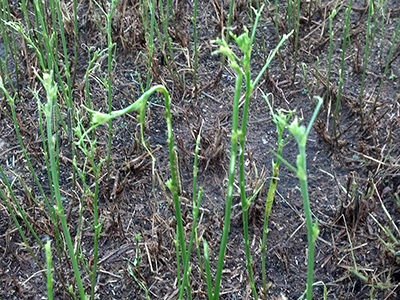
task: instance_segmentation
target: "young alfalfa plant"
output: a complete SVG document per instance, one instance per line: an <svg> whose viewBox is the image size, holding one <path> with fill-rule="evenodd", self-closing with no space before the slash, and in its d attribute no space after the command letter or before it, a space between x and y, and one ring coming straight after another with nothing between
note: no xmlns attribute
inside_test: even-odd
<svg viewBox="0 0 400 300"><path fill-rule="evenodd" d="M244 169L245 163L244 158L247 121L251 96L255 87L267 69L278 50L287 39L292 35L293 31L286 35L284 35L282 39L272 52L262 69L254 80L251 79L251 69L250 64L252 48L256 30L263 6L259 10L255 12L256 16L252 33L250 37L247 28L242 35L238 36L230 33L238 46L243 53L243 58L239 58L231 49L228 44L227 40L221 39L214 41L220 46L218 50L213 53L218 54L222 54L227 57L231 68L237 73L233 106L233 111L231 143L231 150L225 211L223 231L220 246L217 270L214 286L214 293L209 285L213 281L207 277L207 283L209 294L209 298L211 297L215 300L219 299L220 288L226 248L229 234L231 212L233 193L238 141L240 146L239 157L239 181L241 202L242 206L243 228L246 257L246 265L253 297L258 300L258 296L253 278L253 274L248 231L248 210L252 202L260 190L262 186L258 188L250 198L246 198L245 187L245 173ZM241 95L243 76L246 84L245 98L242 117L242 125L239 130L239 100ZM208 277L210 273L210 270L205 269ZM206 256L206 267L209 263ZM209 248L205 241L205 249Z"/></svg>
<svg viewBox="0 0 400 300"><path fill-rule="evenodd" d="M277 115L274 111L268 99L268 94L264 97L269 108L274 122L276 126L278 135L278 143L277 158L276 162L272 161L272 174L267 196L265 207L264 222L264 227L263 232L261 249L262 265L262 292L265 296L271 284L267 284L266 275L266 249L268 229L268 223L274 199L279 177L279 169L281 161L280 156L281 158L283 147L289 137L283 139L283 135L286 125L289 121L294 111L289 111L287 114L279 109Z"/></svg>
<svg viewBox="0 0 400 300"><path fill-rule="evenodd" d="M344 84L345 62L345 56L347 45L350 40L349 34L350 26L350 18L352 3L353 1L351 0L345 14L345 25L343 31L342 55L341 59L340 70L338 90L333 117L333 133L334 141L336 142L339 136L340 132L340 114L341 100L342 92Z"/></svg>
<svg viewBox="0 0 400 300"><path fill-rule="evenodd" d="M287 16L289 20L288 20L291 28L294 32L293 51L294 56L293 67L292 83L294 83L296 77L297 67L298 58L299 46L299 41L300 19L301 5L300 7L301 0L288 0L287 3Z"/></svg>
<svg viewBox="0 0 400 300"><path fill-rule="evenodd" d="M17 95L16 90L20 91L19 76L19 72L20 70L18 62L18 52L15 32L7 26L7 22L12 21L12 17L8 1L3 1L3 8L0 12L0 30L1 34L0 49L0 82L9 86L12 91L13 91L13 95ZM15 76L15 82L12 80Z"/></svg>
<svg viewBox="0 0 400 300"><path fill-rule="evenodd" d="M44 192L42 184L29 158L20 133L15 110L15 102L1 84L0 87L6 96L12 112L16 134L30 172L40 192L41 199L39 202L31 193L30 195L38 210L45 213L45 217L53 227L58 255L58 259L62 260L65 253L66 259L70 260L74 271L74 275L81 299L86 299L76 256L74 248L63 208L63 202L60 191L58 165L59 167L59 145L57 136L54 133L54 120L57 90L54 80L52 72L50 74L44 73L42 78L37 73L36 76L41 80L46 92L47 100L46 104L41 103L36 92L33 93L38 102L39 110L39 124L43 145L45 162L50 190L51 198ZM2 183L4 183L8 192L11 197L16 209L12 207L9 197L5 197L4 193L0 189L0 196L7 206L9 212L13 219L21 237L27 250L40 269L44 270L36 255L32 250L25 234L22 230L18 219L13 217L17 214L22 217L24 223L37 244L43 249L44 244L36 232L30 218L27 218L27 212L19 205L14 192L15 187L6 180ZM63 280L63 275L55 268L54 270L59 280L63 285L67 289ZM76 297L73 285L69 291L74 298ZM62 230L65 240L63 240L59 227L59 221L61 224ZM0 172L3 178L6 178L2 168L0 166ZM66 243L68 254L63 250ZM42 124L42 113L44 117L45 124ZM21 183L26 186L21 178Z"/></svg>
<svg viewBox="0 0 400 300"><path fill-rule="evenodd" d="M300 120L296 117L292 123L288 124L286 118L277 118L281 126L287 127L290 132L294 137L298 145L299 155L298 153L296 164L297 168L293 166L277 153L273 151L278 158L299 178L303 202L303 206L306 219L306 223L308 235L308 262L307 283L306 294L307 300L312 300L313 275L314 267L314 260L315 242L319 234L318 221L313 223L308 190L306 159L306 146L307 138L311 130L313 124L317 116L322 103L322 98L316 96L318 102L310 122L307 127L300 125Z"/></svg>
<svg viewBox="0 0 400 300"><path fill-rule="evenodd" d="M178 71L178 67L174 58L176 55L174 51L175 49L172 44L172 40L170 34L168 30L170 22L169 21L170 17L173 26L175 29L176 34L178 34L178 31L172 5L171 0L167 0L167 5L164 8L162 1L158 1L160 14L161 23L163 31L161 31L156 23L153 27L156 29L159 44L163 57L166 67L175 85L180 89L184 89L184 81L181 75ZM197 8L197 0L195 6L195 13ZM194 35L196 34L196 30L194 26ZM156 13L151 11L152 16ZM149 48L151 48L151 44L149 44ZM149 28L146 25L145 28ZM153 41L148 41L151 43ZM154 64L153 57L152 59ZM147 73L150 74L150 72Z"/></svg>
<svg viewBox="0 0 400 300"><path fill-rule="evenodd" d="M57 103L57 87L53 80L53 75L51 71L50 74L43 74L43 78L40 78L38 74L37 75L40 79L46 91L47 98L47 102L44 106L38 99L38 104L45 116L46 123L47 143L49 161L51 170L50 172L51 176L49 179L52 184L54 196L55 197L54 210L61 223L62 229L66 242L70 260L73 268L75 278L81 299L86 299L86 297L83 285L74 246L73 247L71 236L65 214L60 189L60 179L58 170L59 160L59 152L57 139L54 140L53 135L53 108Z"/></svg>
<svg viewBox="0 0 400 300"><path fill-rule="evenodd" d="M168 91L164 86L159 85L151 88L146 92L137 100L129 106L124 109L110 112L108 114L95 111L86 107L85 108L91 115L91 126L81 137L77 144L77 145L81 145L90 132L99 126L106 124L116 118L124 115L133 111L138 111L140 114L139 119L141 131L141 137L144 148L148 151L150 156L153 157L145 143L144 138L144 131L146 108L147 101L152 94L159 92L163 93L165 100L165 116L167 125L168 139L168 147L170 160L171 178L166 184L173 196L173 199L177 224L177 237L178 245L177 249L181 252L181 256L184 263L187 264L190 254L187 250L183 227L179 196L177 162L174 147L172 128L171 105L171 100ZM184 279L187 274L188 270L184 269Z"/></svg>
<svg viewBox="0 0 400 300"><path fill-rule="evenodd" d="M197 139L195 154L194 175L193 191L194 195L193 202L193 226L189 242L188 249L186 246L185 237L183 229L182 217L178 192L178 165L175 153L172 129L171 102L168 91L163 86L159 85L151 88L136 101L126 108L118 111L114 111L107 114L95 111L86 107L85 108L91 115L91 126L86 132L82 134L80 139L76 144L81 147L87 135L97 127L107 123L116 118L124 115L133 111L138 111L140 115L139 119L140 123L142 143L145 149L149 150L145 144L143 131L145 120L146 105L149 97L156 92L163 93L165 100L165 114L167 126L169 155L170 159L171 177L166 183L173 196L175 212L177 223L177 257L178 267L177 271L179 286L179 298L182 299L185 288L190 290L189 281L190 268L189 263L189 259L196 230L196 224L202 197L202 189L199 190L197 198L196 197L197 169L197 158L199 150L200 136ZM183 263L183 277L181 281L179 262L181 261L179 253L180 251Z"/></svg>
<svg viewBox="0 0 400 300"><path fill-rule="evenodd" d="M244 156L245 151L244 146L249 105L252 92L269 65L277 51L292 33L284 36L278 45L272 52L263 68L254 81L251 80L250 64L251 52L251 47L254 40L255 32L261 12L261 8L256 14L256 19L251 38L248 35L248 31L238 37L231 35L244 53L244 59L240 60L234 55L224 39L216 42L221 46L217 52L228 56L231 66L237 73L236 86L236 91L234 97L232 134L231 143L231 158L230 162L227 197L225 213L225 220L219 255L216 279L213 289L208 258L206 250L204 256L206 268L208 290L210 299L219 300L220 286L224 262L225 251L228 237L232 202L234 186L234 179L237 155L237 144L239 141L240 147L239 163L240 175L240 184L243 212L244 223L248 225L247 218L247 213L250 204L260 189L260 187L251 198L247 199L245 193ZM92 115L92 126L82 137L80 143L85 136L96 127L106 123L117 117L121 116L132 111L139 111L142 136L142 141L144 144L143 132L143 128L145 120L145 110L147 99L156 91L163 93L165 98L166 117L168 133L168 144L170 156L171 179L166 183L173 195L176 219L177 221L177 250L181 253L181 257L184 263L183 278L181 278L178 265L179 282L181 286L179 296L182 300L184 287L186 287L189 295L190 287L187 283L190 268L188 264L193 239L195 230L192 230L188 251L187 249L183 229L178 189L177 166L174 148L170 107L171 102L168 91L162 86L155 86L142 95L138 100L128 107L122 110L111 112L107 114L97 112L90 109L86 108ZM246 248L247 266L252 287L253 295L257 299L257 294L252 276L250 251L247 225L245 225L244 231ZM246 92L241 131L238 129L239 117L239 102L241 91L243 75L245 77L246 83ZM194 213L194 217L197 217L199 204L201 199L201 189L195 205L198 209ZM244 73L239 65L239 60L241 63ZM194 168L194 173L196 176L196 168ZM208 247L205 241L205 249Z"/></svg>

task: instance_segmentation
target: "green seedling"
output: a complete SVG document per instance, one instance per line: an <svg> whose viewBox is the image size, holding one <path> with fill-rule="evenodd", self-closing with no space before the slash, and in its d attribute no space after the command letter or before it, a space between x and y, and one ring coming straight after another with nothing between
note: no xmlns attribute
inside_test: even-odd
<svg viewBox="0 0 400 300"><path fill-rule="evenodd" d="M299 0L288 0L287 9L287 13L289 17L289 21L291 24L292 29L294 32L294 36L293 51L294 55L293 70L292 83L294 83L296 77L297 67L298 58L299 42L300 17L300 12L301 10L300 5L301 1Z"/></svg>
<svg viewBox="0 0 400 300"><path fill-rule="evenodd" d="M361 113L361 127L363 126L364 120L363 101L365 84L366 80L366 74L367 68L371 53L371 48L376 28L375 26L374 31L373 33L372 28L372 18L374 14L374 3L373 1L369 1L368 17L367 24L367 29L365 44L365 50L363 59L363 63L361 83L360 89L359 100L359 105Z"/></svg>
<svg viewBox="0 0 400 300"><path fill-rule="evenodd" d="M353 0L350 0L349 6L346 11L345 26L343 32L343 36L342 53L340 69L339 82L338 91L335 105L333 121L333 135L336 142L339 135L340 127L340 123L339 118L341 102L341 98L344 82L345 62L345 56L347 44L350 39L349 37L350 23L350 16L352 4Z"/></svg>
<svg viewBox="0 0 400 300"><path fill-rule="evenodd" d="M112 18L118 2L118 0L112 0L110 6L108 13L106 14L107 18L107 30L108 52L108 72L106 90L107 88L108 110L109 114L112 110L112 68L113 58L115 55L114 51L116 50L116 46L112 40ZM112 129L112 123L110 119L109 124L109 131L107 151L107 155L106 162L108 171L110 170L112 141L113 134ZM110 172L107 173L110 174Z"/></svg>
<svg viewBox="0 0 400 300"><path fill-rule="evenodd" d="M177 164L174 146L172 130L171 108L171 100L168 91L164 86L159 85L151 88L136 101L124 109L112 112L107 114L92 110L86 107L85 108L92 116L91 127L82 136L78 143L79 146L88 134L90 132L99 126L107 123L116 118L133 111L139 111L140 115L139 119L141 130L141 136L143 145L152 157L154 164L154 159L150 151L147 147L144 140L144 130L145 120L146 104L149 97L156 92L160 92L163 93L165 100L165 107L166 111L165 115L166 119L168 135L168 145L170 157L171 179L167 181L166 185L170 190L173 196L175 212L177 223L177 239L180 245L176 248L181 252L182 259L185 264L187 264L190 254L186 249L185 238L183 230L182 218L180 206L180 202L178 192L178 177ZM184 270L184 278L187 274L188 270ZM202 199L200 194L198 199ZM178 266L178 274L179 272L179 264Z"/></svg>
<svg viewBox="0 0 400 300"><path fill-rule="evenodd" d="M306 219L306 223L308 235L308 262L307 281L306 296L307 300L312 300L313 273L314 269L314 260L315 242L319 233L318 222L313 223L308 190L306 160L306 146L307 138L311 130L313 124L317 116L322 103L322 98L316 97L318 101L316 108L307 128L301 124L297 116L291 124L287 124L286 118L277 118L281 126L287 127L290 132L294 137L298 145L299 154L298 155L296 164L297 168L288 163L285 159L281 157L278 153L274 152L277 157L299 178L303 202L303 206Z"/></svg>
<svg viewBox="0 0 400 300"><path fill-rule="evenodd" d="M177 32L176 24L174 18L173 10L171 0L168 0L166 8L166 12L165 13L162 1L159 2L160 15L165 42L164 44L160 29L156 25L155 28L157 33L158 39L164 59L166 63L165 64L172 79L178 88L183 89L185 84L183 79L179 72L175 61L173 58L175 57L174 50L172 46L171 38L168 29L169 23L168 21L171 16L173 19L173 24ZM197 43L196 31L197 33L197 28L193 26L194 34L194 42ZM195 13L196 15L197 4L197 0L195 3ZM196 76L196 64L195 67L195 72L194 76ZM169 52L165 51L166 46ZM195 64L196 62L196 56L195 58Z"/></svg>
<svg viewBox="0 0 400 300"><path fill-rule="evenodd" d="M64 211L59 185L58 156L59 152L56 151L56 145L53 139L52 107L56 105L57 97L57 87L53 80L53 74L51 71L50 74L43 74L43 79L37 74L41 81L46 91L47 99L47 103L44 105L39 103L39 106L45 115L48 146L48 153L50 162L51 172L54 194L56 201L54 209L56 214L60 220L67 245L71 262L73 267L74 273L80 296L82 300L86 298L76 257Z"/></svg>
<svg viewBox="0 0 400 300"><path fill-rule="evenodd" d="M48 300L52 300L53 298L53 279L51 270L52 268L52 259L51 246L51 242L49 239L44 246L45 250L46 257L47 273L47 288Z"/></svg>
<svg viewBox="0 0 400 300"><path fill-rule="evenodd" d="M196 0L194 2L194 11L192 19L193 27L193 40L194 46L193 44L194 50L194 62L193 71L194 91L197 102L198 99L198 84L197 80L198 64L198 51L197 30L197 13L198 1Z"/></svg>
<svg viewBox="0 0 400 300"><path fill-rule="evenodd" d="M256 13L255 23L250 38L247 28L242 35L238 36L231 33L233 39L243 53L243 58L239 58L231 49L226 40L219 39L214 42L220 46L213 54L222 54L227 57L231 68L237 73L236 80L233 107L232 134L231 139L231 150L226 201L224 223L219 253L217 271L215 279L213 297L214 300L219 299L220 288L226 247L229 233L232 202L236 161L237 157L237 143L239 142L240 146L239 157L239 180L242 209L244 239L246 254L246 264L253 296L256 300L258 297L253 277L250 248L248 233L248 210L252 201L256 196L260 189L253 194L250 198L246 198L245 187L244 161L246 129L250 100L253 90L268 67L278 50L293 32L283 36L283 38L271 54L264 66L256 78L252 82L250 64L252 47L256 30L263 6ZM240 131L238 127L239 123L239 102L242 86L243 76L246 84L245 100L242 117L242 125ZM211 278L207 278L207 283L211 282ZM208 290L213 290L209 286Z"/></svg>
<svg viewBox="0 0 400 300"><path fill-rule="evenodd" d="M134 261L128 260L130 259L124 259L128 261L128 267L127 267L129 275L132 277L140 288L140 289L144 291L146 299L150 300L148 289L146 285L143 281L138 278L139 275L140 277L140 250L139 243L141 239L141 235L136 233L135 237L136 247L136 253ZM135 271L133 270L131 266L135 267Z"/></svg>
<svg viewBox="0 0 400 300"><path fill-rule="evenodd" d="M268 99L268 95L264 97L269 108L274 122L276 126L278 135L278 149L277 151L278 157L276 162L272 161L272 175L267 197L265 209L264 220L264 225L262 241L261 249L262 261L262 272L263 292L265 295L269 287L266 280L266 249L268 229L268 221L270 216L275 194L275 193L279 178L279 169L281 160L280 159L282 153L283 147L288 139L283 139L283 133L285 129L285 124L287 124L292 116L293 112L291 111L287 114L281 111L275 114L271 105Z"/></svg>

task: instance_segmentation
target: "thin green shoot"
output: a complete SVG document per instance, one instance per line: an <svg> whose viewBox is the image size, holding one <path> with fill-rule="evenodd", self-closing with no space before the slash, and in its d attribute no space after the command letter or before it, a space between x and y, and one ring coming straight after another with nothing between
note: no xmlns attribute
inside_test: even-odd
<svg viewBox="0 0 400 300"><path fill-rule="evenodd" d="M8 28L6 25L5 21L10 21L12 17L10 13L10 8L7 0L3 0L3 8L0 12L0 28L2 40L4 48L4 60L0 56L0 78L3 82L7 82L10 87L12 91L13 96L18 97L18 93L15 91L20 89L19 82L19 70L16 52L17 52L15 37L14 31L8 32ZM15 88L14 83L11 77L11 72L10 68L12 67L10 61L12 57L14 64L14 71L16 82L17 88Z"/></svg>
<svg viewBox="0 0 400 300"><path fill-rule="evenodd" d="M176 64L174 60L174 51L172 47L171 40L168 29L169 8L166 9L167 13L165 16L162 1L160 1L159 4L160 8L161 20L166 43L163 42L163 40L158 26L155 26L156 31L158 36L159 43L161 48L162 54L164 58L166 66L171 77L174 82L178 88L183 88L183 82L182 78L177 70ZM165 49L165 44L166 44L168 49L169 57L168 56Z"/></svg>
<svg viewBox="0 0 400 300"><path fill-rule="evenodd" d="M10 214L18 231L18 232L21 237L23 241L23 244L27 250L29 254L33 259L35 263L39 268L41 270L43 270L43 267L41 263L37 258L32 248L31 248L23 229L21 225L18 220L21 215L19 211L18 214L18 218L11 205L8 198L8 195L5 194L1 188L0 190L0 199L1 199L3 203L5 203L7 210ZM1 166L0 167L0 174L7 187L7 190L10 191L11 187L7 180L3 170ZM42 272L43 277L46 278L46 274Z"/></svg>
<svg viewBox="0 0 400 300"><path fill-rule="evenodd" d="M332 62L333 44L333 39L334 35L333 28L333 20L341 8L340 6L337 10L336 7L337 2L336 1L335 7L329 16L329 46L328 65L326 87L327 90L325 100L326 98L326 100L325 104L330 103L331 94L330 91L330 82L332 66Z"/></svg>
<svg viewBox="0 0 400 300"><path fill-rule="evenodd" d="M198 156L200 149L200 144L202 128L202 123L196 140L195 155L193 167L193 192L192 190L193 196L192 202L193 208L193 225L191 234L189 242L189 245L187 259L184 263L184 270L189 270L188 269L189 260L192 246L194 239L196 244L197 252L199 252L197 233L197 221L199 213L201 202L203 190L201 188L196 199L197 189L197 185L198 163ZM183 279L181 287L180 285L179 299L182 299L185 286L190 287L188 280L189 272L185 271ZM188 296L191 296L189 292L188 290Z"/></svg>
<svg viewBox="0 0 400 300"><path fill-rule="evenodd" d="M266 280L266 249L268 229L268 222L271 212L272 207L274 200L275 193L279 178L279 174L280 158L279 158L282 154L283 147L287 141L283 137L283 133L285 128L284 124L287 124L289 121L293 112L291 110L287 115L280 111L276 115L268 99L268 95L264 96L264 97L269 108L275 124L277 129L278 137L278 152L277 150L278 157L276 162L272 161L272 167L273 173L271 178L270 185L267 196L264 218L264 225L262 241L261 249L262 263L262 280L263 292L265 295L269 287Z"/></svg>
<svg viewBox="0 0 400 300"><path fill-rule="evenodd" d="M308 261L307 282L307 286L306 290L307 300L312 300L313 273L314 269L314 260L315 242L319 233L318 222L313 223L308 190L306 159L306 146L307 138L311 130L313 124L317 116L322 103L322 98L316 96L318 103L309 124L307 128L299 123L297 116L289 126L284 119L280 120L282 126L286 126L297 141L299 153L297 157L297 169L290 164L277 153L272 151L290 170L296 174L300 181L302 197L308 235Z"/></svg>
<svg viewBox="0 0 400 300"><path fill-rule="evenodd" d="M140 289L144 291L146 299L149 300L150 300L150 298L148 290L145 284L140 280L138 278L135 274L135 273L132 269L131 265L129 263L128 267L128 271L129 275L133 278L140 288Z"/></svg>
<svg viewBox="0 0 400 300"><path fill-rule="evenodd" d="M239 59L229 47L226 40L219 40L215 41L221 47L213 53L226 55L230 63L230 67L237 73L236 79L234 100L233 103L233 113L231 143L231 152L228 179L228 183L225 210L224 223L218 259L217 271L214 284L214 291L213 300L219 299L220 287L226 247L229 233L234 179L237 154L237 143L239 140L240 146L239 164L240 180L240 184L243 218L245 249L246 247L246 263L251 286L252 288L253 297L257 298L251 266L251 256L249 247L247 214L249 205L254 197L247 199L244 190L244 156L245 150L244 146L246 131L249 104L252 92L263 74L267 69L274 56L282 44L292 33L285 35L278 45L274 50L259 74L253 82L251 79L250 66L251 50L254 39L257 26L263 6L256 13L256 18L251 37L249 37L247 29L241 36L231 35L243 53L243 59ZM246 88L245 101L242 118L242 127L240 131L238 128L239 102L244 75L246 82Z"/></svg>
<svg viewBox="0 0 400 300"><path fill-rule="evenodd" d="M149 48L148 61L147 73L146 90L148 90L150 86L151 75L151 71L150 73L153 58L154 46L154 41L153 43L154 38L154 34L155 14L155 0L151 0L153 1L151 3L150 0L148 0L148 4L150 7L150 13L151 17L150 22L150 30L149 34L150 34L149 38L147 42Z"/></svg>
<svg viewBox="0 0 400 300"><path fill-rule="evenodd" d="M75 85L75 82L77 70L78 52L79 39L78 22L78 7L77 0L73 0L74 20L74 59L73 64L72 81L72 85Z"/></svg>
<svg viewBox="0 0 400 300"><path fill-rule="evenodd" d="M280 40L279 21L280 23L279 14L279 7L278 0L275 0L274 13L274 17L273 17L275 28L275 30L277 38L278 39Z"/></svg>
<svg viewBox="0 0 400 300"><path fill-rule="evenodd" d="M145 292L145 296L147 300L150 300L148 289L145 283L144 283L136 276L134 271L132 269L131 264L139 274L140 272L140 250L139 243L141 239L141 235L136 233L135 237L136 247L136 251L135 260L133 261L126 259L128 262L128 271L129 275L133 278L140 288L142 290Z"/></svg>
<svg viewBox="0 0 400 300"><path fill-rule="evenodd" d="M365 50L363 60L363 66L361 82L359 97L359 105L361 116L361 127L363 126L364 120L363 99L364 95L364 91L366 79L366 72L371 53L370 45L372 41L371 42L372 28L371 19L374 14L374 5L373 1L369 1L368 15L366 32Z"/></svg>
<svg viewBox="0 0 400 300"><path fill-rule="evenodd" d="M336 141L339 135L339 131L340 123L339 118L341 102L341 96L343 88L344 75L345 69L345 58L346 48L347 42L349 38L350 22L350 17L352 5L353 0L350 0L349 6L346 11L345 24L343 32L343 36L342 53L340 68L339 83L337 96L335 106L333 121L333 130L334 140Z"/></svg>
<svg viewBox="0 0 400 300"><path fill-rule="evenodd" d="M300 64L302 65L303 76L304 82L306 86L306 89L302 91L304 92L302 93L309 95L312 99L312 90L308 77L306 67L307 67L305 63Z"/></svg>
<svg viewBox="0 0 400 300"><path fill-rule="evenodd" d="M51 270L52 268L52 259L51 246L51 242L49 239L44 246L45 249L47 270L47 290L48 300L53 300L53 279Z"/></svg>
<svg viewBox="0 0 400 300"><path fill-rule="evenodd" d="M379 23L380 31L380 36L383 42L384 37L386 36L386 32L387 28L386 24L388 9L388 1L386 0L379 0L377 4L378 9L380 17L381 18L376 18L377 23L380 19L380 25ZM381 43L379 51L379 58L381 66L383 66L382 60L383 58L384 43Z"/></svg>
<svg viewBox="0 0 400 300"><path fill-rule="evenodd" d="M4 86L0 83L0 88L5 95L8 103L11 109L12 116L14 124L14 127L18 141L22 150L24 157L28 166L29 170L32 175L37 186L49 212L50 212L54 224L56 219L53 208L53 204L48 202L48 200L41 184L26 151L19 128L15 108L15 101L8 93ZM33 237L34 235L40 246L41 244L40 239L34 233ZM30 228L29 222L25 219L27 223L28 228ZM9 188L11 195L13 195L11 187ZM25 214L20 211L21 215L24 216ZM6 175L2 174L4 178L4 176Z"/></svg>
<svg viewBox="0 0 400 300"><path fill-rule="evenodd" d="M203 248L205 267L206 273L207 287L208 299L214 299L214 296L212 286L212 282L210 266L209 255L209 249L207 241L204 238L203 243Z"/></svg>
<svg viewBox="0 0 400 300"><path fill-rule="evenodd" d="M226 32L225 39L228 44L230 37L230 33L229 33L231 28L233 13L234 6L235 2L234 0L231 0L230 5L228 18L227 27L228 30Z"/></svg>
<svg viewBox="0 0 400 300"><path fill-rule="evenodd" d="M118 0L111 0L110 7L108 13L106 14L107 20L107 24L108 56L108 69L107 84L106 88L107 90L108 108L108 112L112 112L112 73L113 53L113 49L117 47L112 41L112 36L111 32L112 28L112 20L115 9L117 5ZM108 142L107 149L107 156L106 161L108 174L110 174L111 155L112 141L113 134L112 127L112 123L110 119L109 126Z"/></svg>
<svg viewBox="0 0 400 300"><path fill-rule="evenodd" d="M384 79L386 79L388 73L389 67L392 63L392 58L395 50L398 49L398 41L399 37L398 37L400 30L400 18L398 18L398 22L397 23L396 28L391 39L392 42L389 51L386 61L383 73L383 76L381 77L380 84L378 90L377 95L375 98L371 113L372 114L375 112L377 105L376 105L383 87Z"/></svg>
<svg viewBox="0 0 400 300"><path fill-rule="evenodd" d="M288 0L290 1L294 1L294 10L295 16L293 27L295 40L294 41L294 59L293 68L294 66L293 73L293 77L292 82L294 83L296 75L297 69L298 56L299 40L300 19L300 0ZM292 6L293 4L291 4L291 8Z"/></svg>
<svg viewBox="0 0 400 300"><path fill-rule="evenodd" d="M316 72L315 77L316 81L316 85L313 89L312 98L313 100L315 93L315 91L319 91L320 83L321 82L320 77L320 62L318 56L316 59L316 69L315 67Z"/></svg>
<svg viewBox="0 0 400 300"><path fill-rule="evenodd" d="M50 163L53 188L56 201L55 211L60 220L67 245L71 262L73 267L74 273L80 296L82 300L86 299L86 297L83 286L73 245L67 222L65 217L63 205L60 192L59 181L58 165L56 161L58 161L58 154L55 150L55 144L53 138L52 108L56 104L57 96L57 88L53 80L53 74L51 71L50 74L44 73L42 78L37 74L38 77L41 81L46 91L47 99L48 100L46 104L40 106L46 118L47 130L48 151Z"/></svg>
<svg viewBox="0 0 400 300"><path fill-rule="evenodd" d="M97 127L109 122L113 119L121 116L133 111L139 111L139 123L140 121L142 144L145 144L143 133L143 130L145 122L146 104L149 97L156 92L160 92L163 93L165 100L165 114L167 126L168 138L168 145L170 161L171 179L167 181L166 185L170 190L173 196L176 220L177 220L177 238L183 262L185 262L190 253L186 252L185 238L183 230L182 217L178 192L178 175L176 158L174 149L174 145L172 129L171 110L171 100L167 90L163 85L158 85L151 88L147 91L136 101L124 109L111 112L107 114L95 111L85 107L88 112L92 114L92 118L91 127L85 132L77 143L78 145L82 143L84 138ZM178 273L179 271L179 264L178 266ZM185 273L188 270L184 270ZM147 147L145 148L149 151Z"/></svg>
<svg viewBox="0 0 400 300"><path fill-rule="evenodd" d="M197 201L194 202L193 211L193 225L190 238L189 241L188 252L186 256L186 260L184 262L184 274L182 283L180 287L179 300L183 299L183 295L185 287L189 288L188 289L188 297L191 297L191 294L189 290L190 289L190 285L188 283L188 278L190 274L189 260L192 247L195 236L196 229L198 216L199 216L199 211L201 203L203 191L203 189L200 189L197 197Z"/></svg>
<svg viewBox="0 0 400 300"><path fill-rule="evenodd" d="M197 31L197 7L198 1L194 0L194 10L192 19L193 27L193 37L194 57L193 76L194 86L194 90L196 101L198 100L198 84L197 80L198 64L198 50Z"/></svg>

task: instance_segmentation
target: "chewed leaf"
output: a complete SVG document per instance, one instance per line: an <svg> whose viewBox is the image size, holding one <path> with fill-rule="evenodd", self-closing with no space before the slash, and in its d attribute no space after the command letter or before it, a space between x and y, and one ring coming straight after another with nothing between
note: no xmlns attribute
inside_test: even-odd
<svg viewBox="0 0 400 300"><path fill-rule="evenodd" d="M219 49L212 52L213 55L218 54L222 54L228 57L231 62L234 62L235 60L233 51L230 49L225 40L219 39L216 40L212 42L221 46L220 47Z"/></svg>
<svg viewBox="0 0 400 300"><path fill-rule="evenodd" d="M306 138L307 138L305 125L304 127L302 124L301 126L298 117L295 117L294 121L288 126L289 131L292 133L296 140L301 146L305 146Z"/></svg>
<svg viewBox="0 0 400 300"><path fill-rule="evenodd" d="M112 120L112 116L109 114L102 113L88 108L85 106L83 106L88 112L92 114L92 126L94 126L96 127L104 124Z"/></svg>
<svg viewBox="0 0 400 300"><path fill-rule="evenodd" d="M251 49L251 41L248 35L248 30L245 26L244 31L244 33L237 37L237 36L231 33L232 38L236 41L237 44L244 54L250 53Z"/></svg>

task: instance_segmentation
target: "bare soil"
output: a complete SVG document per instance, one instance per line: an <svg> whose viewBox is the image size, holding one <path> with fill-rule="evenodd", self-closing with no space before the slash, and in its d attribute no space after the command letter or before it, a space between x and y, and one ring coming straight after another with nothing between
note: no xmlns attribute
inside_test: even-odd
<svg viewBox="0 0 400 300"><path fill-rule="evenodd" d="M294 39L288 40L255 91L251 102L246 143L247 189L252 193L260 180L268 187L277 139L276 131L263 95L269 93L274 109L294 110L307 126L315 106L314 95L324 96L324 106L307 142L308 181L312 210L320 230L315 253L315 282L323 283L327 289L327 299L400 299L400 268L396 253L399 249L399 151L400 147L399 90L399 49L398 44L388 74L379 93L379 85L391 40L399 18L397 1L388 2L382 51L373 49L367 71L366 88L360 106L359 97L366 32L367 10L364 1L354 1L350 29L351 44L346 53L344 81L337 139L333 134L333 113L338 89L345 8L340 10L334 22L333 63L329 95L326 80L329 45L328 17L336 1L322 1L321 7L308 10L308 2L302 3L296 76L294 78ZM189 236L192 226L192 174L195 139L203 123L198 186L205 188L198 228L200 239L207 239L214 275L222 231L230 150L231 116L235 79L234 71L221 64L221 57L210 54L217 48L210 42L219 37L227 21L228 1L199 1L198 26L199 62L197 96L193 79L192 1L173 1L176 28L170 23L175 56L165 61L157 38L151 69L147 68L147 49L139 4L126 0L117 5L113 23L113 40L117 45L113 71L113 110L125 108L142 94L140 84L146 85L147 72L151 72L151 85L165 84L172 96L174 137L177 147L182 184L181 203L185 233ZM138 142L139 127L135 113L113 120L112 162L109 173L103 166L100 187L99 212L103 227L99 247L99 264L96 294L99 299L146 299L138 280L147 288L151 299L177 299L176 224L172 198L165 185L170 173L163 99L158 94L149 100L145 137L156 159L154 175L150 158ZM269 224L267 259L267 280L272 284L264 299L298 299L305 290L307 271L307 235L298 178L282 165ZM46 282L40 270L24 247L15 225L3 202L0 206L0 299L47 299ZM6 100L2 97L0 116L0 163L15 186L20 204L27 212L39 237L55 237L48 219L34 204L20 183L19 177L25 179L33 196L38 194L20 149ZM34 55L28 51L28 56L21 57L18 121L24 144L41 181L47 180L39 128L37 103L28 89L40 89L39 81L27 71L37 64ZM220 299L252 299L246 270L240 202L239 196L235 196ZM104 16L93 2L80 1L79 12L79 48L74 94L76 109L87 102L82 86L90 51L107 47ZM76 234L82 183L73 184L71 147L67 133L60 131L60 179L72 236ZM255 76L278 41L273 21L274 6L264 7L253 50L252 71ZM261 241L267 188L264 188L250 208L250 238L257 291L261 289ZM85 198L82 244L83 258L91 269L93 251L93 203ZM107 95L97 78L106 77L107 62L106 58L91 80L91 100L95 108L104 112L107 108ZM207 299L207 288L201 270L203 262L199 262L194 249L192 256L191 282L193 299ZM247 1L237 1L232 27L239 35L245 27L252 28ZM67 286L72 283L73 273L66 260L54 256L54 261ZM106 157L108 126L96 128L100 157ZM293 138L284 147L283 155L292 165L296 163L297 147ZM280 4L280 34L290 32L285 6ZM55 299L71 299L59 280L55 277ZM166 67L175 66L184 84L174 81ZM319 284L314 287L314 299L323 299L323 285ZM43 250L31 244L40 262L45 263ZM73 54L73 34L69 31L68 42ZM23 18L18 8L14 6L15 19ZM90 277L83 277L84 286L90 288ZM137 254L135 238L139 233L141 237ZM352 189L354 182L357 186L355 194L344 192ZM139 266L132 265L138 254L140 258ZM157 21L161 31L160 14L157 10ZM302 69L303 62L307 76L306 81ZM129 267L138 279L130 275ZM354 265L361 276L355 275Z"/></svg>

